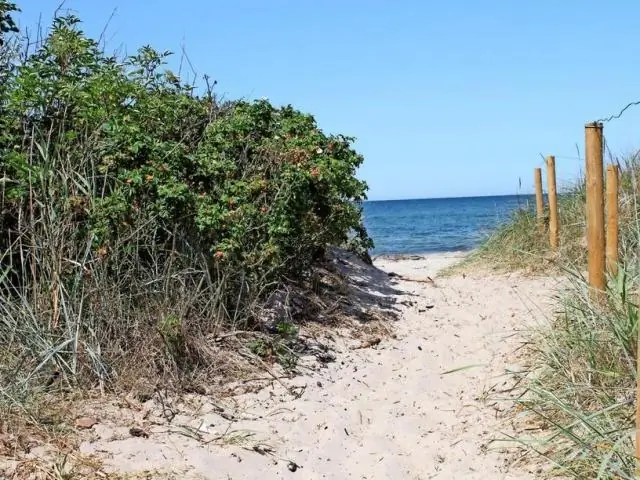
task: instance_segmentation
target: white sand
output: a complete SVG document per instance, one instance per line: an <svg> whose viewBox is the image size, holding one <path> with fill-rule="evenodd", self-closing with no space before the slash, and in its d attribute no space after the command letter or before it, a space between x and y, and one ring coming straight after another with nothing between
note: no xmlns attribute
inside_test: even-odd
<svg viewBox="0 0 640 480"><path fill-rule="evenodd" d="M350 349L347 341L337 340L337 362L284 383L306 387L299 398L295 398L278 383L259 392L224 400L225 411L238 417L233 422L221 417L208 397L192 398L192 414L179 414L170 425L153 425L149 411L130 411L130 421L119 426L104 422L94 427L94 438L81 446L82 453L99 453L109 469L124 472L158 471L151 478L258 479L494 479L537 478L524 467L507 468L511 458L488 443L501 432L495 402L482 400L509 385L501 375L508 364L518 362L513 354L522 341L515 331L543 315L554 285L550 279L529 279L516 275L474 275L439 278L436 272L458 260L459 255L434 255L416 259L377 259L377 267L416 280L432 278L434 282L396 281L393 287L407 292L397 299L413 305L399 305L403 315L394 325L397 338L386 338L375 348ZM148 439L130 437L129 426L142 424L152 433ZM291 460L300 467L294 473L289 470ZM380 279L388 275L377 272L369 277ZM476 365L453 373L445 371ZM199 427L200 439L192 438Z"/></svg>

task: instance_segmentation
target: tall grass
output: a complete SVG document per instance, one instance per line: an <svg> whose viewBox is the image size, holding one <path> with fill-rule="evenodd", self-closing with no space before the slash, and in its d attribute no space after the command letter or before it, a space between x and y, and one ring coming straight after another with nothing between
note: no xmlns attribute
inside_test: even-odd
<svg viewBox="0 0 640 480"><path fill-rule="evenodd" d="M64 155L51 155L35 141L31 146L40 174L29 181L28 191L38 192L37 205L27 205L17 217L4 216L16 222L3 227L5 245L0 263L4 268L0 280L0 336L3 348L0 357L1 390L4 397L19 406L49 388L49 379L55 379L57 387L103 388L119 383L135 387L140 381L172 384L194 375L224 374L224 357L207 347L207 339L223 330L243 329L256 312L252 311L264 285L242 287L241 273L212 268L201 250L179 231L162 232L168 241L157 242L158 232L152 227L153 217L132 219L132 226L113 239L108 249L94 249L92 233L78 229L78 206L73 203L78 198L89 198L98 187L96 177L70 163ZM229 301L227 284L239 285L235 301ZM66 187L77 190L61 192Z"/></svg>
<svg viewBox="0 0 640 480"><path fill-rule="evenodd" d="M525 419L532 420L538 429L535 435L518 439L526 446L550 459L557 466L557 472L575 478L636 478L633 440L634 428L634 406L637 324L638 313L636 304L628 297L627 285L638 280L621 271L619 278L613 279L606 306L593 305L583 278L572 277L559 305L559 312L549 325L540 328L531 335L531 363L526 372L516 374L519 385L525 392L515 400Z"/></svg>
<svg viewBox="0 0 640 480"><path fill-rule="evenodd" d="M638 249L640 236L638 176L640 172L639 158L635 155L617 162L620 167L620 271L616 277L609 277L606 299L603 304L592 301L584 273L586 265L585 224L585 193L583 181L560 197L561 245L558 253L549 252L546 231L538 229L532 212L517 212L512 220L491 238L476 255L475 261L491 262L500 268L521 269L566 277L554 317L531 333L529 345L529 364L525 371L514 374L518 387L515 399L517 418L531 430L531 422L535 427L534 433L517 439L524 446L550 460L555 467L552 473L575 478L629 479L637 478L634 448L634 407L636 376L638 327L638 288L640 284L640 260Z"/></svg>
<svg viewBox="0 0 640 480"><path fill-rule="evenodd" d="M584 247L585 211L585 189L584 182L580 182L575 185L566 188L561 191L558 198L560 247L558 251L552 252L549 247L548 222L548 212L539 224L533 206L517 209L508 221L503 224L475 251L467 259L466 265L482 264L489 265L496 269L510 270L519 269L534 272L542 272L553 266L560 266L558 262L578 267L586 265L586 254Z"/></svg>

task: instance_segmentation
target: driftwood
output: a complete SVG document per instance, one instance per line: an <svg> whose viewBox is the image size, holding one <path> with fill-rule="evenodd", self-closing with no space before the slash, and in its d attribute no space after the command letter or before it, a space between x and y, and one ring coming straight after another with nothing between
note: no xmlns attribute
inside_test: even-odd
<svg viewBox="0 0 640 480"><path fill-rule="evenodd" d="M394 272L389 272L388 275L390 277L399 279L404 281L420 283L425 283L430 284L435 286L435 284L434 280L430 277L426 277L426 279L416 279L403 276Z"/></svg>

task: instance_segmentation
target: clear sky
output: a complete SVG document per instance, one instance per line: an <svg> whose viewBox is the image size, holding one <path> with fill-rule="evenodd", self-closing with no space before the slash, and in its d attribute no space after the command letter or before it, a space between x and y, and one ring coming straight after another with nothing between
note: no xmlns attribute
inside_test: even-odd
<svg viewBox="0 0 640 480"><path fill-rule="evenodd" d="M97 38L115 11L106 31L107 50L125 49L130 52L145 44L179 53L183 44L198 75L206 73L218 81L218 92L230 98L268 98L276 104L291 104L314 115L324 131L357 136L356 148L366 157L359 174L370 186L369 199L385 199L528 193L532 190L533 167L542 165L540 154L556 154L560 184L572 181L583 167L575 145L584 151L584 124L619 111L625 104L640 99L640 28L640 1L620 0L611 3L589 0L490 1L366 0L226 0L67 0L63 5L83 19L85 32ZM640 145L640 106L604 126L607 142L614 154L627 153ZM47 24L61 0L17 0L24 13L18 16L21 26L35 26L40 15Z"/></svg>

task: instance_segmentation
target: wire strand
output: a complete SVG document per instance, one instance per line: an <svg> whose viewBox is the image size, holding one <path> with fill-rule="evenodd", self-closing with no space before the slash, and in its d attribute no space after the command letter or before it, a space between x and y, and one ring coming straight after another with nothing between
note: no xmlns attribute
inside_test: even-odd
<svg viewBox="0 0 640 480"><path fill-rule="evenodd" d="M628 104L617 114L609 116L610 117L600 119L595 122L598 123L605 123L611 121L611 120L620 118L624 113L625 111L634 106L640 105L640 101L636 101Z"/></svg>

